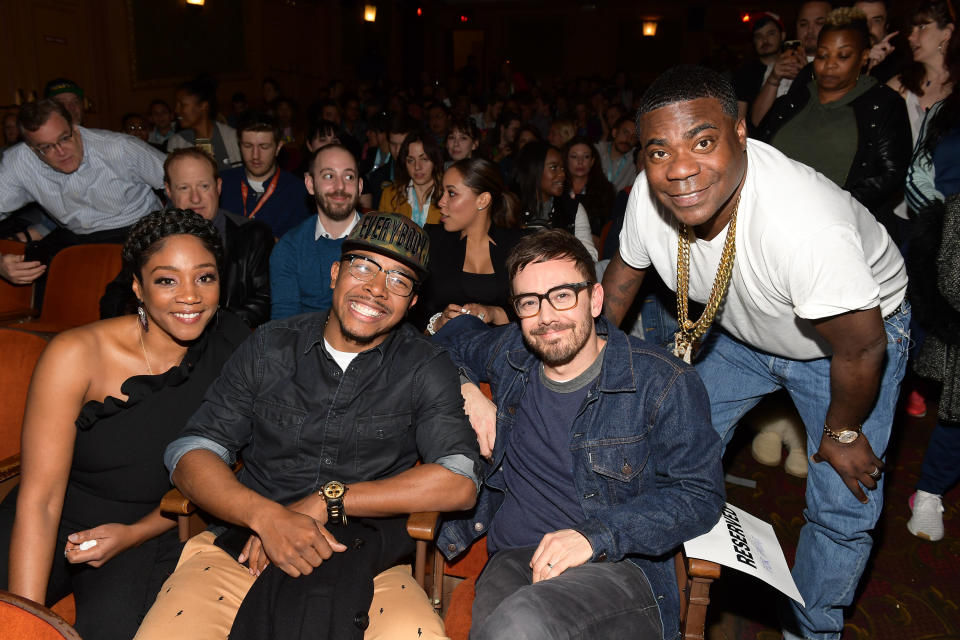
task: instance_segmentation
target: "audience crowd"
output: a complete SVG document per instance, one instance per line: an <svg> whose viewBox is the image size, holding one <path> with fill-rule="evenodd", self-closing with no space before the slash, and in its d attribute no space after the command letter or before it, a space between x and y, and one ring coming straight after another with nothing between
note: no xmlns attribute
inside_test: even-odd
<svg viewBox="0 0 960 640"><path fill-rule="evenodd" d="M889 507L909 516L908 531L933 543L944 537L943 496L960 478L960 37L953 0L918 0L905 24L891 24L888 1L797 2L795 25L768 11L751 15L752 54L736 68L673 67L648 87L634 86L627 72L577 79L528 77L508 63L486 84L470 64L445 82L394 88L334 80L303 108L272 78L263 79L261 97L236 93L221 111L215 78L200 75L117 122L117 131L86 127L84 89L65 77L49 81L41 98L2 115L0 236L24 245L0 256L0 277L16 287L32 287L37 308L56 253L77 244L123 243L123 269L101 293L101 321L54 336L36 368L23 424L21 484L0 503L0 587L48 605L74 592L84 638L307 636L320 627L339 639L416 628L421 636L444 636L428 605L396 595L401 581L390 569L409 551L401 516L414 511L454 511L439 535L444 552L454 557L484 533L492 561L476 589L474 638L673 637L678 603L664 554L715 524L724 500L720 459L740 417L764 395L786 387L800 415L799 438L808 444L807 511L793 574L807 605L785 605L781 618L786 638L838 638L868 555L882 500L885 453L898 401L915 417L937 408L936 426L910 504ZM158 501L173 483L217 520L183 549ZM614 614L618 585L644 613ZM610 608L604 622L567 636L587 614ZM318 627L304 623L307 600L316 604ZM688 296L704 309L698 321L688 319ZM223 607L200 603L220 588ZM576 607L561 589L577 589ZM493 403L478 390L490 382Z"/></svg>

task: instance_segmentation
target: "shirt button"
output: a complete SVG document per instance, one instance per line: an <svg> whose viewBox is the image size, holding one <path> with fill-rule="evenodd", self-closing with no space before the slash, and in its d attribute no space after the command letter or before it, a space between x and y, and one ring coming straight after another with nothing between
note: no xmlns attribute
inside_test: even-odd
<svg viewBox="0 0 960 640"><path fill-rule="evenodd" d="M447 545L447 549L451 552L456 551L457 548L455 544L451 543Z"/></svg>
<svg viewBox="0 0 960 640"><path fill-rule="evenodd" d="M632 466L628 463L624 463L621 470L623 474L629 475L632 471Z"/></svg>
<svg viewBox="0 0 960 640"><path fill-rule="evenodd" d="M602 552L602 553L598 555L596 561L598 562L602 562L606 561L607 557L607 556L606 552Z"/></svg>
<svg viewBox="0 0 960 640"><path fill-rule="evenodd" d="M475 522L474 527L475 531L482 531L484 527L483 523L479 522Z"/></svg>
<svg viewBox="0 0 960 640"><path fill-rule="evenodd" d="M330 466L331 464L332 466L332 462L331 458L328 457L324 457L322 461L324 465Z"/></svg>
<svg viewBox="0 0 960 640"><path fill-rule="evenodd" d="M512 415L514 415L516 412L516 408L513 406L512 406L508 408L508 413Z"/></svg>
<svg viewBox="0 0 960 640"><path fill-rule="evenodd" d="M332 372L333 377L340 377L341 373L339 370Z"/></svg>

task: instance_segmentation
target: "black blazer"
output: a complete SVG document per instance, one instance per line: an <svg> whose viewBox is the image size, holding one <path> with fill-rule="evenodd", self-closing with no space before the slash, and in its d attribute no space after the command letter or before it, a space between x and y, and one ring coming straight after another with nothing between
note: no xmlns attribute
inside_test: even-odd
<svg viewBox="0 0 960 640"><path fill-rule="evenodd" d="M443 310L450 303L464 304L472 302L504 308L510 317L514 316L507 302L510 292L508 275L506 271L505 262L508 254L524 235L522 231L491 225L489 235L494 242L489 245L491 259L498 288L498 295L495 299L481 300L467 300L461 277L466 251L466 238L460 239L460 232L446 232L441 224L429 224L424 227L430 239L429 260L428 264L430 275L419 292L417 304L411 309L410 320L418 330L423 330L432 315Z"/></svg>
<svg viewBox="0 0 960 640"><path fill-rule="evenodd" d="M877 84L851 103L856 120L858 137L857 148L843 188L848 191L891 230L894 206L899 202L912 153L912 136L905 102L897 92L882 84ZM806 105L811 96L807 83L799 84L797 77L787 94L777 99L759 126L758 138L767 142Z"/></svg>

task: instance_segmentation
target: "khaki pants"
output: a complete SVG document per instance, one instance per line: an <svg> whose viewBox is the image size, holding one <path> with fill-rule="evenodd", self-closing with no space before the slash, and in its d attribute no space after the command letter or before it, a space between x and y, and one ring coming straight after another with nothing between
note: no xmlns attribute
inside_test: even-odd
<svg viewBox="0 0 960 640"><path fill-rule="evenodd" d="M181 640L226 640L237 612L246 594L256 580L245 568L214 544L215 535L204 531L186 543L175 572L166 580L134 640L167 640L174 638ZM446 638L442 621L433 609L426 594L412 578L409 566L396 566L376 576L374 583L374 596L369 611L370 624L365 634L365 640L391 640L405 638L425 640Z"/></svg>

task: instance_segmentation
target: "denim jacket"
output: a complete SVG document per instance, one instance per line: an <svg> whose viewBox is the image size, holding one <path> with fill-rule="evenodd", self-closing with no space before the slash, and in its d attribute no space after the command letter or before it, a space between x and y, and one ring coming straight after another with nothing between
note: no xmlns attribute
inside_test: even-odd
<svg viewBox="0 0 960 640"><path fill-rule="evenodd" d="M594 562L631 561L643 570L658 601L665 639L678 638L679 604L673 557L680 544L707 531L718 521L725 496L721 463L721 443L711 425L709 402L705 388L693 368L659 348L624 334L601 317L596 321L597 334L607 339L602 367L570 429L569 445L573 455L573 478L586 519L573 527L591 542ZM473 316L462 316L447 323L434 339L445 346L463 375L475 382L489 382L497 408L497 433L491 462L482 462L480 492L475 509L443 523L437 544L449 559L460 554L487 531L504 498L503 459L520 402L531 376L538 375L539 359L527 348L516 323L491 329Z"/></svg>

